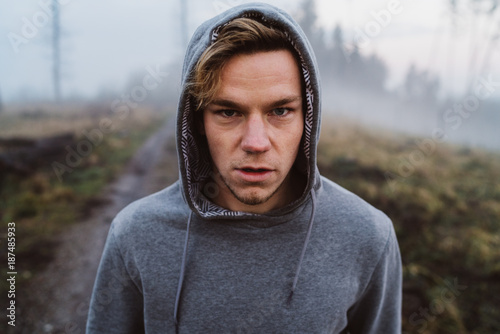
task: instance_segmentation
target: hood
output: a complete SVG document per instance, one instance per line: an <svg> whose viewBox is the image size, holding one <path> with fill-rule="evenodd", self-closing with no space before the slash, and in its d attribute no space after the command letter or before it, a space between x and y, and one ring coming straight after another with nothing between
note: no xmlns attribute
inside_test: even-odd
<svg viewBox="0 0 500 334"><path fill-rule="evenodd" d="M319 135L321 102L319 77L316 59L310 44L301 28L287 13L271 5L260 3L249 3L234 7L203 23L195 32L188 46L183 66L182 77L182 90L178 107L176 135L179 166L180 180L184 199L194 213L206 219L243 218L254 218L261 215L250 213L232 211L219 207L209 200L210 189L215 185L211 181L212 167L205 140L198 132L195 122L194 114L196 109L192 98L186 88L186 83L200 57L206 48L217 39L218 31L226 24L234 19L242 17L251 18L276 27L285 32L296 51L301 63L301 70L304 81L305 106L304 133L299 152L300 169L307 181L301 196L295 201L282 208L269 212L263 216L277 216L282 215L295 209L306 201L311 191L319 189L320 185L320 179L316 162L316 154Z"/></svg>

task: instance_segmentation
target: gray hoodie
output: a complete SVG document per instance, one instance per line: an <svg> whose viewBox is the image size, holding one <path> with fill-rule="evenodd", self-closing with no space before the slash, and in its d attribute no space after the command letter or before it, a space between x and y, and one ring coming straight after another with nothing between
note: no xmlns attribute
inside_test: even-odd
<svg viewBox="0 0 500 334"><path fill-rule="evenodd" d="M353 194L320 175L316 165L316 148L319 137L320 115L320 87L315 56L302 30L287 13L270 5L255 3L235 7L206 22L198 28L189 44L183 68L183 85L203 51L217 38L217 33L222 26L237 17L249 17L277 27L285 31L300 58L306 96L304 134L296 166L305 180L302 195L295 201L282 208L263 214L230 211L210 202L211 166L208 151L194 124L191 98L185 89L181 94L177 118L177 141L180 175L179 180L164 190L132 203L118 214L111 226L94 287L87 327L89 333L401 333L401 259L392 223L384 214Z"/></svg>

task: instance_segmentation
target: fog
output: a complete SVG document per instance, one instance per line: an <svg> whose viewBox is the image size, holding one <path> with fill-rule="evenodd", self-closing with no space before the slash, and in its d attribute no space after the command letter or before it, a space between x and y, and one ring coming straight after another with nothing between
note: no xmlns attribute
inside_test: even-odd
<svg viewBox="0 0 500 334"><path fill-rule="evenodd" d="M437 141L464 144L500 151L500 69L498 39L499 10L491 6L493 1L423 1L416 5L387 1L289 1L266 1L286 9L299 21L311 41L320 65L323 95L323 113L346 116L369 126L426 137ZM60 0L59 5L59 59L61 103L100 103L106 106L119 103L151 104L159 108L175 108L178 96L181 65L186 40L200 23L225 9L247 1L229 0L203 2L198 0L185 1L187 10L184 16L179 1L168 2L151 0L139 2ZM49 0L29 1L15 4L2 0L0 14L2 35L0 73L0 102L5 111L23 105L54 101L54 23ZM154 89L141 89L146 75L155 76Z"/></svg>

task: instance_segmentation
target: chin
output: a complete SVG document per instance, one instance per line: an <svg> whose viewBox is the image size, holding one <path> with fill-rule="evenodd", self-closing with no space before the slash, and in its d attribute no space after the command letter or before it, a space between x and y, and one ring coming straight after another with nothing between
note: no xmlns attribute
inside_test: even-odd
<svg viewBox="0 0 500 334"><path fill-rule="evenodd" d="M273 191L265 191L267 192L260 191L254 192L256 191L244 192L233 192L233 194L240 202L244 204L253 206L263 204L267 202L276 193L277 189Z"/></svg>
<svg viewBox="0 0 500 334"><path fill-rule="evenodd" d="M239 201L246 205L254 206L258 205L263 204L270 198L268 197L261 197L255 196L252 196L248 197L238 198Z"/></svg>

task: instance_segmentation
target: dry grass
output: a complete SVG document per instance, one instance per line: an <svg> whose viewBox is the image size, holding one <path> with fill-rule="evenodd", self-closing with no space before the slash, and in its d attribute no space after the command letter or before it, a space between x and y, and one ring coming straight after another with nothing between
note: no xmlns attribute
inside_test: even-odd
<svg viewBox="0 0 500 334"><path fill-rule="evenodd" d="M158 112L146 107L135 109L131 109L126 113L112 113L108 106L104 105L67 105L61 106L38 105L34 106L28 106L8 107L4 113L0 114L0 138L40 138L69 132L79 135L85 130L97 129L101 127L103 120L109 121L113 128L112 132L140 127L147 123L151 122L152 118L157 117Z"/></svg>
<svg viewBox="0 0 500 334"><path fill-rule="evenodd" d="M500 178L500 154L446 144L437 144L431 149L419 148L418 143L426 138L414 138L391 134L378 130L369 130L346 120L324 121L318 154L319 167L322 174L349 189L388 214L394 222L402 254L404 269L404 302L403 319L404 331L411 333L497 333L500 328L500 282ZM449 284L456 280L464 289L452 298L443 299L443 294L450 296ZM428 319L420 312L426 308L431 315Z"/></svg>
<svg viewBox="0 0 500 334"><path fill-rule="evenodd" d="M500 204L500 155L478 150L442 144L436 145L432 152L423 153L423 161L412 165L412 172L401 174L402 161L408 161L412 155L420 150L416 142L422 140L364 128L349 121L336 119L332 121L324 118L318 157L318 163L321 173L362 197L388 214L394 223L400 245L404 268L404 295L403 326L406 333L497 333L500 327ZM52 236L69 224L74 224L85 211L86 203L95 197L106 183L113 178L138 146L160 123L161 116L148 109L136 110L123 120L98 108L79 108L48 113L39 108L31 110L24 108L24 114L9 112L0 116L0 137L21 136L34 138L70 131L81 137L82 130L98 129L101 119L108 117L114 120L115 128L85 161L61 183L54 176L52 170L41 170L28 178L11 177L3 180L0 192L2 221L15 221L23 238L18 250L21 258L35 260L27 264L32 268L50 258ZM442 297L454 280L466 287L457 295L444 301ZM427 318L421 315L421 308L435 311Z"/></svg>
<svg viewBox="0 0 500 334"><path fill-rule="evenodd" d="M6 138L15 137L36 138L55 135L65 132L73 132L78 140L84 139L82 131L96 131L102 128L102 119L109 119L113 129L103 134L99 143L93 146L91 154L82 158L80 163L69 172L65 173L62 178L58 178L51 166L41 166L33 174L26 176L10 174L0 176L0 220L4 222L11 221L16 222L16 232L19 236L16 241L16 256L20 274L17 284L21 286L48 263L52 256L58 234L79 221L89 213L89 209L101 203L100 193L104 186L116 177L136 150L164 121L166 115L146 108L137 109L122 119L108 112L103 108L70 108L46 112L41 109L35 112L24 108L24 113L9 113L0 115L0 137ZM0 255L5 256L6 249L0 249ZM65 163L64 156L59 163ZM5 295L3 289L3 285L0 294Z"/></svg>

